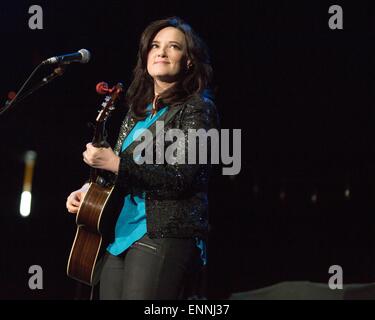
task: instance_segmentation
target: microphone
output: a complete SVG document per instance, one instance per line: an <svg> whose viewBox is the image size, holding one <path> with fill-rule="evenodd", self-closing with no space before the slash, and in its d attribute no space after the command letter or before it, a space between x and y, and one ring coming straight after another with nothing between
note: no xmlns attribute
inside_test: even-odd
<svg viewBox="0 0 375 320"><path fill-rule="evenodd" d="M86 63L89 62L91 56L89 51L85 49L82 49L75 53L52 57L42 62L43 65L48 64L56 64L54 63L68 64L74 62Z"/></svg>

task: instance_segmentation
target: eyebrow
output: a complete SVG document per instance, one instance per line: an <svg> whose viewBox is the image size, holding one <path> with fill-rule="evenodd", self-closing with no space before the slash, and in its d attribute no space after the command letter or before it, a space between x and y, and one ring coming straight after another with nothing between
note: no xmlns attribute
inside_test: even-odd
<svg viewBox="0 0 375 320"><path fill-rule="evenodd" d="M170 41L168 42L169 44L173 43L177 44L181 46L183 45L179 42L177 41ZM160 41L155 40L153 41L151 42L153 43L160 43Z"/></svg>

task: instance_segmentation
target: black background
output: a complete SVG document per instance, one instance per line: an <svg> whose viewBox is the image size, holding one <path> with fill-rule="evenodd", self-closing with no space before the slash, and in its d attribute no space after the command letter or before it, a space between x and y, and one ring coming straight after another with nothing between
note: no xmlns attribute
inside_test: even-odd
<svg viewBox="0 0 375 320"><path fill-rule="evenodd" d="M370 1L234 1L216 2L196 1L108 1L102 2L74 1L4 2L0 5L1 66L0 89L1 104L5 102L8 91L17 90L38 63L49 57L86 48L93 54L87 65L71 64L63 76L46 86L0 117L0 198L0 241L0 299L73 299L75 294L75 282L65 276L65 267L75 231L75 218L66 212L65 201L70 192L77 189L88 176L89 169L82 161L82 152L93 135L86 123L94 120L102 98L95 93L95 85L100 81L129 83L135 62L139 36L149 22L176 14L185 19L203 38L210 48L215 75L216 103L220 113L222 128L242 129L242 169L239 175L231 177L218 174L213 178L210 193L210 220L211 224L209 282L208 298L225 299L232 293L250 290L289 280L307 280L326 283L329 278L328 267L337 264L343 267L345 283L374 283L374 174L373 129L374 11ZM23 156L26 150L35 150L38 155L34 176L32 213L28 219L19 217L18 210L24 170ZM344 14L344 30L330 30L328 7L341 4ZM44 276L44 290L30 290L28 285L30 265L41 265ZM44 17L43 30L30 30L28 9L33 4L42 5ZM110 142L115 140L125 109L118 107L109 123ZM52 71L52 67L42 67L33 80L38 80ZM280 192L286 192L285 200L280 200ZM317 194L317 202L310 201L313 194ZM344 197L349 187L350 197Z"/></svg>

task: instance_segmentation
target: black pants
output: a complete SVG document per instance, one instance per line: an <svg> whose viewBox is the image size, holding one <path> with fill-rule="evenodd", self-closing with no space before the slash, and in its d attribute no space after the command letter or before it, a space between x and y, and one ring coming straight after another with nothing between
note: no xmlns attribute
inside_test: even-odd
<svg viewBox="0 0 375 320"><path fill-rule="evenodd" d="M119 256L114 256L107 253L100 278L100 300L114 299L141 300L153 299L157 300L164 299L186 299L193 289L192 283L193 279L197 279L197 275L200 270L200 251L196 244L195 239L181 239L173 238L151 239L146 235Z"/></svg>

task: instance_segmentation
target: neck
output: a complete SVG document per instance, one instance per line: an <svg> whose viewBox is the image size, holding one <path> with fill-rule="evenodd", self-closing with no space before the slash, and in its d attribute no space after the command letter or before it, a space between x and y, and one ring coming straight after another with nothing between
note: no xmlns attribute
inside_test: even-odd
<svg viewBox="0 0 375 320"><path fill-rule="evenodd" d="M155 80L154 83L154 93L156 95L154 96L159 95L171 87L176 83L174 82L164 82L157 80Z"/></svg>

